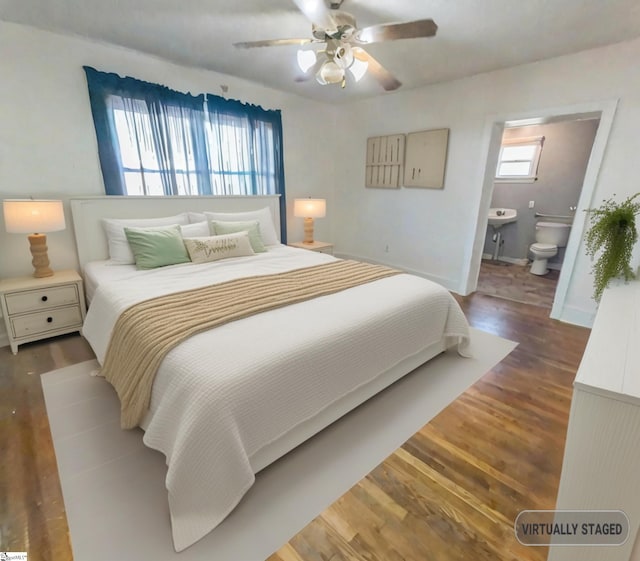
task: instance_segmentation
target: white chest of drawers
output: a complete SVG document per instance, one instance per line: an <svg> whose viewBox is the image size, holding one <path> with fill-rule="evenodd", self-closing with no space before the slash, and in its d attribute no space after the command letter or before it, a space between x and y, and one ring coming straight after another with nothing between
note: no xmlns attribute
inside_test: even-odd
<svg viewBox="0 0 640 561"><path fill-rule="evenodd" d="M624 545L613 547L556 547L550 549L548 561L640 561L640 409L640 281L608 287L603 295L589 340L575 380L561 477L556 506L557 510L622 510L628 515L630 526L629 539Z"/></svg>
<svg viewBox="0 0 640 561"><path fill-rule="evenodd" d="M57 271L53 276L44 278L24 277L0 280L0 303L12 352L16 354L20 344L81 330L86 311L82 284L82 280L76 271Z"/></svg>

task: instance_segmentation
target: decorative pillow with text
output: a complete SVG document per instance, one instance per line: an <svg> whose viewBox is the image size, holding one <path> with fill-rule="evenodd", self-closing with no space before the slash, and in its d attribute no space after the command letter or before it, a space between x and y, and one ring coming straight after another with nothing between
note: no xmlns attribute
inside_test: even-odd
<svg viewBox="0 0 640 561"><path fill-rule="evenodd" d="M228 258L255 255L250 243L248 231L242 231L236 233L213 236L184 238L183 240L189 254L190 258L193 263L203 263Z"/></svg>

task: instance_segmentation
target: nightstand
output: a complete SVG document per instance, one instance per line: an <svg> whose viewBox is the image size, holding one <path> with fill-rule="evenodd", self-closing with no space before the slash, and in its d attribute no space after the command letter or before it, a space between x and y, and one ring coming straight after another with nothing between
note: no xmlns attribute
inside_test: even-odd
<svg viewBox="0 0 640 561"><path fill-rule="evenodd" d="M289 243L288 245L293 247L310 250L316 252L329 254L333 254L333 244L319 241L315 241L309 244L301 242L297 242Z"/></svg>
<svg viewBox="0 0 640 561"><path fill-rule="evenodd" d="M32 276L0 280L0 302L12 352L17 355L18 345L53 336L81 330L86 311L83 291L82 280L76 271L56 271L52 277L36 278Z"/></svg>

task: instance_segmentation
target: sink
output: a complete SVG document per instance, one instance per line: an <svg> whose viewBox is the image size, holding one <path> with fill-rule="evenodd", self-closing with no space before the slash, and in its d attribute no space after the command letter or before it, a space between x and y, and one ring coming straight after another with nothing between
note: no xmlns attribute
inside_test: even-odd
<svg viewBox="0 0 640 561"><path fill-rule="evenodd" d="M499 208L490 208L488 216L488 224L496 228L503 226L503 225L517 221L517 209Z"/></svg>

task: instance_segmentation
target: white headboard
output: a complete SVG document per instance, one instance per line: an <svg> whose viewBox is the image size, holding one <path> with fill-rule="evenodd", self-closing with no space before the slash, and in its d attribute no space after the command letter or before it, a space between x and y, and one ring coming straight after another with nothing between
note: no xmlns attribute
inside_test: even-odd
<svg viewBox="0 0 640 561"><path fill-rule="evenodd" d="M81 271L89 261L109 259L107 240L101 220L103 218L148 218L168 216L187 211L202 212L206 211L217 212L238 212L270 208L278 238L280 238L280 228L279 195L268 195L264 196L101 196L70 199L76 245Z"/></svg>

